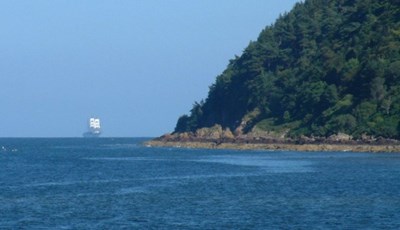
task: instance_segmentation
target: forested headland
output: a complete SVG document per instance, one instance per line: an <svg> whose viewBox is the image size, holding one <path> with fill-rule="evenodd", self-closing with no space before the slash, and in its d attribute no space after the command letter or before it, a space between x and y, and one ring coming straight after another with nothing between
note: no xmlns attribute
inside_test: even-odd
<svg viewBox="0 0 400 230"><path fill-rule="evenodd" d="M240 56L234 57L210 87L208 95L203 101L195 102L189 114L181 116L177 122L174 134L212 135L207 130L217 127L225 138L233 138L249 134L290 138L330 137L334 135L345 135L352 139L375 138L400 139L400 0L306 0L295 4L291 11L280 16L275 23L266 27L260 34L256 41L251 41Z"/></svg>

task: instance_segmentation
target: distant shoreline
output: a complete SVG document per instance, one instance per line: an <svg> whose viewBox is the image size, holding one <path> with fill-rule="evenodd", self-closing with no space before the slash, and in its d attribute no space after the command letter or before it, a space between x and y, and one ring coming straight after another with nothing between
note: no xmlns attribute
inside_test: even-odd
<svg viewBox="0 0 400 230"><path fill-rule="evenodd" d="M318 151L327 152L365 152L380 153L378 152L387 153L400 153L400 145L391 144L387 145L371 144L328 144L324 143L318 144L304 144L282 143L235 143L225 142L219 143L212 141L186 141L156 140L152 140L144 143L146 146L155 147L165 147L188 148L222 149L249 150L271 150L304 151L310 151L314 152Z"/></svg>

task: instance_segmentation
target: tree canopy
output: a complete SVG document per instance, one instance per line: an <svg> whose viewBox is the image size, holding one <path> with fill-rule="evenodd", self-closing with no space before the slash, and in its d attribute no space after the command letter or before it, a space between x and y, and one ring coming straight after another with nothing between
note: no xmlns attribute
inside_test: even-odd
<svg viewBox="0 0 400 230"><path fill-rule="evenodd" d="M357 136L364 134L393 138L400 138L400 0L306 0L296 4L291 11L280 16L273 25L266 27L260 34L257 40L250 43L240 56L230 60L228 66L210 87L207 98L199 103L195 103L189 115L182 116L178 121L175 132L194 131L199 128L212 126L218 124L225 128L236 129L241 125L244 118L248 114L259 111L246 125L245 129L250 130L255 126L266 130L288 124L290 128L289 134L294 136L303 135L325 136L341 132Z"/></svg>

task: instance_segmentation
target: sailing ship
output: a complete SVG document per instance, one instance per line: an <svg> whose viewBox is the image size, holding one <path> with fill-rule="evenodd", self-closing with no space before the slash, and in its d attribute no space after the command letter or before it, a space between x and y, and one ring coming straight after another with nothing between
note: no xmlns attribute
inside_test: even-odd
<svg viewBox="0 0 400 230"><path fill-rule="evenodd" d="M88 127L88 131L84 133L83 132L83 137L99 137L101 133L101 129L100 120L99 118L95 118L93 117L89 119Z"/></svg>

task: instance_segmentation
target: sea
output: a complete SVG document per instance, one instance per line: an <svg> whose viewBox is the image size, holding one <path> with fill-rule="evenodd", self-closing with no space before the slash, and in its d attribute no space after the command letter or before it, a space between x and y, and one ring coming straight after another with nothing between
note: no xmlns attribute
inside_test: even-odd
<svg viewBox="0 0 400 230"><path fill-rule="evenodd" d="M95 139L73 138L1 138L0 143L0 229L400 229L400 154L390 153L316 152L219 150L149 147L144 144L147 138L99 138Z"/></svg>

